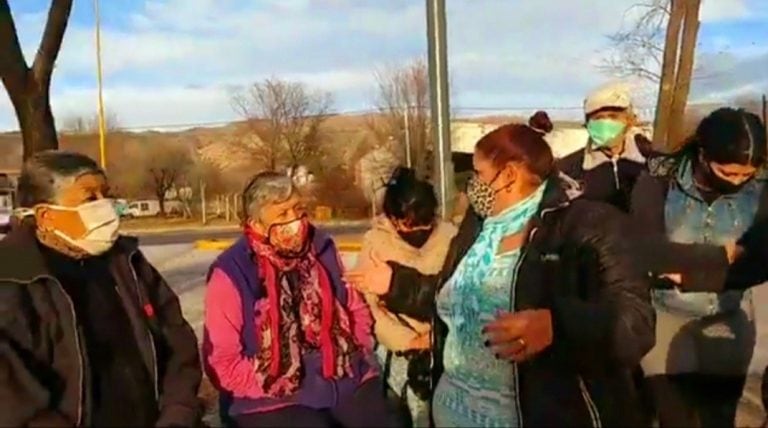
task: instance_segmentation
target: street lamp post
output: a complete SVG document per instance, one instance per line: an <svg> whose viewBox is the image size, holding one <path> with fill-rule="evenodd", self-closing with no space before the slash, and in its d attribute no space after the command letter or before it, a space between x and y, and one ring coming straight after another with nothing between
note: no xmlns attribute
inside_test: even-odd
<svg viewBox="0 0 768 428"><path fill-rule="evenodd" d="M99 0L94 0L95 28L96 59L97 67L97 81L98 103L98 120L99 142L100 166L101 164L102 169L106 169L105 137L105 127L104 106L103 97L101 47L100 15L99 6Z"/></svg>
<svg viewBox="0 0 768 428"><path fill-rule="evenodd" d="M449 205L452 200L452 167L451 158L449 92L447 57L445 0L426 0L427 12L428 60L430 88L431 116L434 146L434 180L438 188L442 216L447 219L450 215Z"/></svg>

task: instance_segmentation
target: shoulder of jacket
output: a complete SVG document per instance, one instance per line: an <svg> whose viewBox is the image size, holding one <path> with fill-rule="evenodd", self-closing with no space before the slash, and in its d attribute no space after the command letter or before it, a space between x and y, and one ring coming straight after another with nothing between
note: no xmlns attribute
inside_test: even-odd
<svg viewBox="0 0 768 428"><path fill-rule="evenodd" d="M561 172L569 173L573 173L581 169L585 155L585 150L586 149L582 148L566 156L561 158L556 161L556 165Z"/></svg>
<svg viewBox="0 0 768 428"><path fill-rule="evenodd" d="M600 234L612 228L622 224L629 219L628 215L612 205L598 201L593 201L579 198L573 201L568 209L564 210L564 215L563 222L567 223L573 227L576 231L594 233Z"/></svg>

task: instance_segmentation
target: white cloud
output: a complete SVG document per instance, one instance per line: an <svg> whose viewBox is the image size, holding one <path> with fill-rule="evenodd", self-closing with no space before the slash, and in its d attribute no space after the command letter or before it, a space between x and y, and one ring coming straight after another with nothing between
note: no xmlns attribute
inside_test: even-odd
<svg viewBox="0 0 768 428"><path fill-rule="evenodd" d="M129 126L218 121L233 118L225 87L245 84L270 76L294 79L334 93L339 109L370 107L374 89L373 70L382 65L401 62L426 54L424 3L410 0L272 0L255 2L251 0L147 0L132 12L125 12L118 27L108 20L103 27L103 54L108 108L119 115L122 123ZM637 0L594 0L588 5L570 0L551 0L544 9L539 2L499 0L453 0L448 2L449 56L454 106L519 107L579 106L585 92L608 79L594 68L606 44L605 35L620 28L625 10ZM95 58L92 27L75 20L69 27L54 77L54 112L59 117L91 113L95 108ZM702 12L703 25L752 17L756 0L704 0ZM34 54L46 12L16 16L27 55ZM8 104L0 101L0 128L16 127ZM736 87L744 84L725 78L721 86ZM739 79L755 79L754 72L740 72ZM729 46L730 38L723 36L715 46ZM740 57L753 58L761 52L745 52Z"/></svg>
<svg viewBox="0 0 768 428"><path fill-rule="evenodd" d="M742 19L750 16L751 11L747 0L704 0L701 5L700 18L703 23L708 23L726 21L732 21Z"/></svg>

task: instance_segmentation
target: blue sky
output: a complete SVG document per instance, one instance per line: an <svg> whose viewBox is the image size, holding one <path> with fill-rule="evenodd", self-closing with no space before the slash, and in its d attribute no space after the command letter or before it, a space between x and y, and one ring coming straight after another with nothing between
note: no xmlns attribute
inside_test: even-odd
<svg viewBox="0 0 768 428"><path fill-rule="evenodd" d="M424 0L101 0L106 104L125 127L142 127L223 121L236 118L228 101L229 88L273 76L302 81L313 87L333 93L337 110L371 109L375 93L374 70L403 63L426 54ZM589 2L549 0L545 9L538 0L448 0L449 52L453 104L460 114L477 114L475 107L527 113L533 108L556 107L556 116L576 117L585 92L610 79L594 67L606 51L605 35L621 28L624 11L638 0L593 0ZM695 83L694 98L726 102L741 94L758 94L768 91L768 3L764 0L703 0L700 65L711 76ZM77 0L54 76L53 105L57 120L92 114L96 109L93 1ZM50 0L9 0L27 57L34 55ZM0 129L16 128L12 109L6 97L0 96ZM639 89L637 104L648 104L652 98Z"/></svg>

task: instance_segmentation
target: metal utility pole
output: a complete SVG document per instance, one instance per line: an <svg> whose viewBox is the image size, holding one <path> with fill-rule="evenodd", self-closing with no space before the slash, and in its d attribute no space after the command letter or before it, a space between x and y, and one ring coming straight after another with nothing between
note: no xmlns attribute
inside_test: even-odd
<svg viewBox="0 0 768 428"><path fill-rule="evenodd" d="M105 136L105 127L104 106L103 97L101 47L100 15L99 6L99 0L94 0L95 27L95 33L97 72L98 104L98 120L99 142L100 163L101 169L106 169Z"/></svg>
<svg viewBox="0 0 768 428"><path fill-rule="evenodd" d="M434 181L438 190L438 197L441 207L441 215L447 219L450 214L449 204L452 200L452 174L450 128L449 89L448 79L445 0L426 0L427 12L428 61L430 85L430 92L434 163Z"/></svg>
<svg viewBox="0 0 768 428"><path fill-rule="evenodd" d="M406 105L404 112L404 127L405 131L404 133L406 156L406 163L407 167L412 168L412 157L410 137L409 118L409 114L410 106Z"/></svg>

